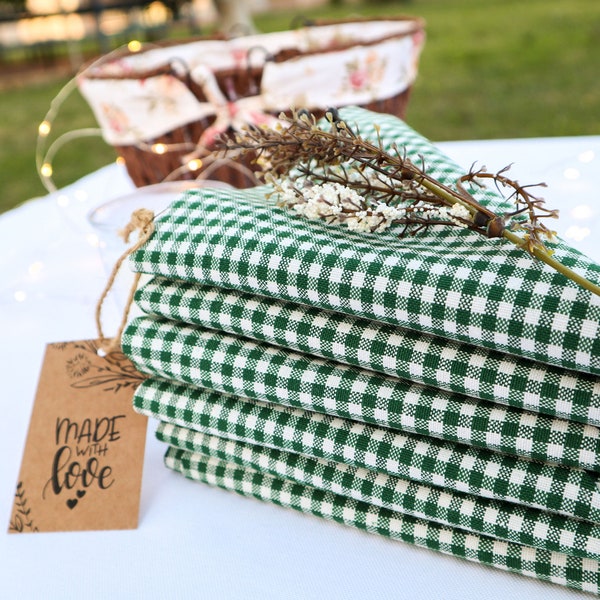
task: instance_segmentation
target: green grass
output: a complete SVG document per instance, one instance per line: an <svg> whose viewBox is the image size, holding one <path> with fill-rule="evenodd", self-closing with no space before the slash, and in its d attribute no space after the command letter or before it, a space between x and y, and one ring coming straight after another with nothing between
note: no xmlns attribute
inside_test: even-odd
<svg viewBox="0 0 600 600"><path fill-rule="evenodd" d="M1 130L0 163L0 179L2 187L2 194L0 198L0 210L6 210L26 199L47 193L36 172L35 154L38 124L43 120L52 100L64 84L62 80L58 82L31 86L0 92L0 112L3 116L4 124ZM55 179L57 186L62 186L114 160L116 153L99 138L73 141L68 144L58 153L54 162ZM57 128L64 132L83 127L95 126L94 118L85 101L76 92L62 106L56 121Z"/></svg>
<svg viewBox="0 0 600 600"><path fill-rule="evenodd" d="M406 120L416 129L433 140L501 138L600 134L600 3L590 0L408 0L329 6L304 12L305 17L339 17L351 14L378 15L410 14L424 17L427 22L427 40L421 61L419 76L410 101ZM0 211L6 210L28 198L45 193L35 170L35 148L38 126L65 80L0 92L0 112L2 119L0 154L0 179L3 193L0 199ZM59 153L54 163L55 181L60 187L114 159L114 152L100 140L89 139L68 144ZM62 107L55 124L64 131L96 125L84 101L76 93ZM255 18L259 30L267 31L287 28L299 11L273 11Z"/></svg>

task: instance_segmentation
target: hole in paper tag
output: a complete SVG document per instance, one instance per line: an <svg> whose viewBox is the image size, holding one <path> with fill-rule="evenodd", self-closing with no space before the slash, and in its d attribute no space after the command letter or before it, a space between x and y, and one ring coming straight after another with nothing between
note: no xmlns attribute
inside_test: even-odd
<svg viewBox="0 0 600 600"><path fill-rule="evenodd" d="M147 418L134 412L132 405L133 393L144 378L121 352L102 357L98 355L99 341L77 341L47 345L34 404L8 531L12 533L86 530L127 529L137 528Z"/></svg>

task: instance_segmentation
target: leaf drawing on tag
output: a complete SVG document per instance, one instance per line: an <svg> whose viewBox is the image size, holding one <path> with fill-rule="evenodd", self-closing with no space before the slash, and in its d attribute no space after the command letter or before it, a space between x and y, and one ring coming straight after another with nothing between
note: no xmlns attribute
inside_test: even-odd
<svg viewBox="0 0 600 600"><path fill-rule="evenodd" d="M28 507L28 502L22 481L18 482L15 494L15 511L9 525L9 531L18 533L22 533L27 531L32 532L39 532L37 526L35 526L31 517L31 508Z"/></svg>
<svg viewBox="0 0 600 600"><path fill-rule="evenodd" d="M146 377L139 373L123 353L119 352L114 352L102 357L98 356L97 347L93 342L84 342L73 345L79 351L65 363L66 374L71 381L70 386L77 389L84 389L102 386L103 391L111 391L116 392L124 388L137 387Z"/></svg>

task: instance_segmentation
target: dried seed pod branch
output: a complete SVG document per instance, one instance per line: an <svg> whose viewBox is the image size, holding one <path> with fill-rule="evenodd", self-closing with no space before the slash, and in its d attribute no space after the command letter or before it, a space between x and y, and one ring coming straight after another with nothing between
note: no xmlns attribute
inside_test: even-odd
<svg viewBox="0 0 600 600"><path fill-rule="evenodd" d="M387 152L379 135L376 143L372 143L350 128L339 116L334 108L326 113L331 126L329 130L318 127L315 117L305 112L294 112L291 117L281 116L282 125L275 128L251 127L232 138L220 139L224 152L255 152L260 178L273 184L282 204L307 217L322 219L329 223L343 224L354 230L376 232L393 225L404 225L401 235L414 234L432 225L463 226L491 238L503 237L593 293L600 295L600 287L581 276L552 257L552 252L542 241L555 235L540 219L557 217L557 211L544 208L542 199L533 196L529 191L532 186L523 186L505 175L509 167L495 173L473 168L456 183L456 190L440 182L426 172L424 164L420 166L395 144ZM492 180L498 188L508 188L515 205L515 211L500 215L482 205L468 192L462 183L481 184L486 179Z"/></svg>
<svg viewBox="0 0 600 600"><path fill-rule="evenodd" d="M556 234L539 220L545 218L558 218L558 210L545 208L543 199L533 196L527 189L534 187L545 187L544 183L524 186L504 175L510 169L510 165L494 174L487 172L483 169L475 170L473 166L469 173L463 176L459 181L458 186L462 189L461 183L465 181L474 182L480 184L478 180L489 179L493 180L498 190L502 192L501 188L510 188L513 192L507 197L515 202L515 210L504 215L505 219L509 217L512 231L523 230L527 232L525 240L528 250L531 254L536 246L544 247L543 238L551 239ZM518 219L514 218L523 214L527 214L527 220Z"/></svg>

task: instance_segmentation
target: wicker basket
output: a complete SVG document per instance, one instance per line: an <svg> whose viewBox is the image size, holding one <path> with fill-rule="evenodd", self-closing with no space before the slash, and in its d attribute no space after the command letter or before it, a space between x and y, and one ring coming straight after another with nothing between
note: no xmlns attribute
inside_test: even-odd
<svg viewBox="0 0 600 600"><path fill-rule="evenodd" d="M172 179L187 179L199 177L209 168L211 179L219 179L237 187L246 187L255 183L248 175L249 159L245 163L215 162L212 152L216 135L231 132L248 124L272 123L281 112L296 108L305 108L320 117L328 107L355 105L403 117L417 69L424 36L423 21L417 18L396 18L379 20L354 20L321 22L295 30L231 39L203 39L175 44L161 44L134 54L107 57L82 72L78 78L79 89L90 105L100 125L105 141L114 147L124 160L129 174L137 187ZM190 161L198 156L204 161Z"/></svg>

